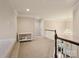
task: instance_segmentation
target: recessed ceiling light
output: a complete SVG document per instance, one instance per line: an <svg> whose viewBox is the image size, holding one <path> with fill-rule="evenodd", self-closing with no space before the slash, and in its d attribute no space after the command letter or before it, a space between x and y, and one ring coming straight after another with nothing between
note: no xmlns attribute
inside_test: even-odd
<svg viewBox="0 0 79 59"><path fill-rule="evenodd" d="M30 11L30 9L26 9L26 11Z"/></svg>

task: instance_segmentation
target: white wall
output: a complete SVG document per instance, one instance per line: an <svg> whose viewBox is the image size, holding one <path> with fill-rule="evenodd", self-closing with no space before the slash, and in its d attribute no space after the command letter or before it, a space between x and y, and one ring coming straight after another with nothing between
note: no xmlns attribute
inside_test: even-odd
<svg viewBox="0 0 79 59"><path fill-rule="evenodd" d="M18 27L17 25L18 30L18 33L33 33L34 31L34 19L29 17L18 17L17 19L17 23Z"/></svg>
<svg viewBox="0 0 79 59"><path fill-rule="evenodd" d="M74 8L73 13L73 27L74 39L75 40L78 42L79 42L79 25L78 27L79 23L79 1L72 7Z"/></svg>
<svg viewBox="0 0 79 59"><path fill-rule="evenodd" d="M74 37L73 35L73 40L79 43L79 0L73 7L73 31ZM73 49L77 51L77 56L79 59L79 47L78 46L74 47L76 49Z"/></svg>
<svg viewBox="0 0 79 59"><path fill-rule="evenodd" d="M35 28L34 32L35 36L40 36L41 34L41 20L39 19L35 19L34 22L34 28Z"/></svg>
<svg viewBox="0 0 79 59"><path fill-rule="evenodd" d="M17 23L18 27L17 25L18 31L17 29L18 33L32 33L32 35L38 35L39 34L38 29L39 31L39 23L37 19L30 17L28 17L24 16L26 17L18 16L17 21Z"/></svg>
<svg viewBox="0 0 79 59"><path fill-rule="evenodd" d="M71 32L73 31L73 27L72 22L73 24L73 19L71 18L67 18L69 19L59 20L45 20L44 23L44 29L56 30L54 29L56 29L58 36L64 37L63 36L67 35L70 36L67 34L67 30ZM47 33L45 33L47 37L53 38L54 34L54 32L47 31ZM65 32L66 32L66 33L65 34Z"/></svg>
<svg viewBox="0 0 79 59"><path fill-rule="evenodd" d="M16 39L16 14L15 13L9 4L8 0L0 0L0 57L6 57L7 55L10 51L10 50L12 47ZM3 41L5 42L2 42Z"/></svg>
<svg viewBox="0 0 79 59"><path fill-rule="evenodd" d="M45 20L41 19L40 26L41 30L40 28L41 36L45 37L43 36L45 36L44 29L45 31L44 26L44 21Z"/></svg>
<svg viewBox="0 0 79 59"><path fill-rule="evenodd" d="M18 27L17 25L18 31L17 29L18 33L32 33L34 37L35 36L40 36L41 34L41 20L35 18L24 16L25 17L21 16L18 16L17 21L17 23Z"/></svg>

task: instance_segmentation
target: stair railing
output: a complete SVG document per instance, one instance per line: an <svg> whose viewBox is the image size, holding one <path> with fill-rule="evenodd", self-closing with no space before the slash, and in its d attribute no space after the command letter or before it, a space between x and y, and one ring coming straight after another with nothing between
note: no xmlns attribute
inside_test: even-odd
<svg viewBox="0 0 79 59"><path fill-rule="evenodd" d="M56 32L56 30L50 30L46 29L46 31L54 31L55 33L54 37L55 41L55 50L54 57L57 58L58 58L58 50L62 49L60 48L62 47L58 48L57 47L57 43L58 45L57 40L61 40L63 45L63 42L67 42L74 45L79 46L79 42L77 42L63 38L59 37ZM63 47L62 50L62 54L64 55L63 51ZM68 56L67 54L66 56Z"/></svg>

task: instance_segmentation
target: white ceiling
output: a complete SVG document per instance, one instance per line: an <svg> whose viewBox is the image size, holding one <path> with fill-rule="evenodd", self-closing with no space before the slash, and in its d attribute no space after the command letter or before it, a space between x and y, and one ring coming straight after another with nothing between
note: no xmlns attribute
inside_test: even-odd
<svg viewBox="0 0 79 59"><path fill-rule="evenodd" d="M18 15L23 15L26 16L24 15L29 16L40 18L47 19L59 19L64 18L71 17L72 10L72 6L75 2L77 0L10 0L10 3L15 10L17 11ZM26 9L29 8L30 10L30 12L27 12Z"/></svg>

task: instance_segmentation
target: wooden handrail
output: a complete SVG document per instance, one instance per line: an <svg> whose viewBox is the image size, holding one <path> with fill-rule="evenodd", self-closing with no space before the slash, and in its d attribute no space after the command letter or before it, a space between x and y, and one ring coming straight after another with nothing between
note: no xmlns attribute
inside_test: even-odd
<svg viewBox="0 0 79 59"><path fill-rule="evenodd" d="M78 45L79 47L79 43L77 42L66 39L59 37L56 38L59 39L63 41L65 41L71 43L75 45Z"/></svg>

